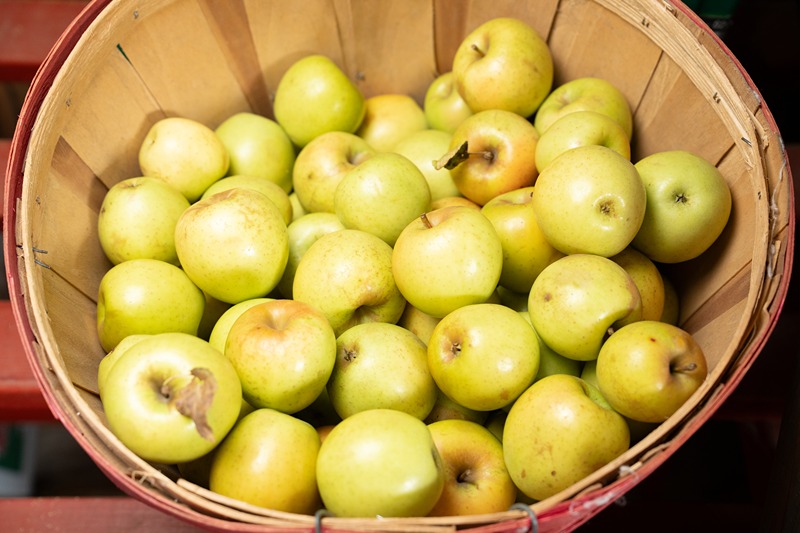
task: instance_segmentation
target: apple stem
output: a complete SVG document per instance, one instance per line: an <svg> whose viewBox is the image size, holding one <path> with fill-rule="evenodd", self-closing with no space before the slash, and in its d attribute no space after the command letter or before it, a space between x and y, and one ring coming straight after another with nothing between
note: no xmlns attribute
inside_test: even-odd
<svg viewBox="0 0 800 533"><path fill-rule="evenodd" d="M674 367L672 368L672 372L676 373L691 372L697 369L697 364L693 362L691 362L687 364L682 366Z"/></svg>
<svg viewBox="0 0 800 533"><path fill-rule="evenodd" d="M473 43L472 45L471 43L471 48L476 52L482 56L485 56L486 54L478 45Z"/></svg>
<svg viewBox="0 0 800 533"><path fill-rule="evenodd" d="M421 213L420 218L427 229L431 229L433 226L429 219L428 218L426 213Z"/></svg>

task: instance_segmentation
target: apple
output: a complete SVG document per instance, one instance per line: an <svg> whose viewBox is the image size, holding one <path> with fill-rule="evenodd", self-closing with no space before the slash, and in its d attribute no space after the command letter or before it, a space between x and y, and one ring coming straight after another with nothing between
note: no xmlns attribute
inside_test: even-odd
<svg viewBox="0 0 800 533"><path fill-rule="evenodd" d="M507 511L516 500L517 489L509 474L505 465L502 445L498 439L484 426L472 421L451 419L431 423L428 427L443 463L445 480L443 491L434 508L429 512L428 516L458 516L484 514Z"/></svg>
<svg viewBox="0 0 800 533"><path fill-rule="evenodd" d="M587 76L572 79L553 89L541 104L534 118L534 125L542 136L554 122L565 115L577 111L594 111L605 115L615 120L625 131L628 139L632 139L633 127L632 111L624 94L611 82L603 78Z"/></svg>
<svg viewBox="0 0 800 533"><path fill-rule="evenodd" d="M216 127L215 132L229 153L230 160L229 175L247 175L257 177L275 184L288 194L292 187L292 171L295 160L295 149L290 138L279 124L270 118L249 112L240 112L232 115Z"/></svg>
<svg viewBox="0 0 800 533"><path fill-rule="evenodd" d="M669 150L655 153L637 161L635 165L647 192L645 216L640 229L633 241L633 246L658 263L676 263L690 260L700 255L715 242L727 224L732 208L732 200L729 186L720 171L708 161L700 156L684 150Z"/></svg>
<svg viewBox="0 0 800 533"><path fill-rule="evenodd" d="M444 154L437 163L436 167L449 168L451 176L460 193L465 197L480 205L503 193L534 184L538 175L535 162L535 153L539 134L528 120L510 111L494 109L476 113L464 120L452 135L449 152Z"/></svg>
<svg viewBox="0 0 800 533"><path fill-rule="evenodd" d="M550 93L553 81L553 59L547 43L531 26L516 18L498 17L485 22L468 34L459 45L454 55L452 69L458 91L470 109L476 112L497 109L513 112L523 117L530 117Z"/></svg>
<svg viewBox="0 0 800 533"><path fill-rule="evenodd" d="M324 507L338 517L422 517L429 513L442 493L444 485L444 470L442 461L427 425L417 418L404 412L388 409L374 409L358 413L343 420L332 429L321 445L317 461L317 482Z"/></svg>
<svg viewBox="0 0 800 533"><path fill-rule="evenodd" d="M392 247L371 233L353 229L345 229L324 235L311 245L298 263L293 284L293 298L318 308L329 320L337 337L350 327L363 322L377 322L396 323L403 311L406 301L396 285L392 272Z"/></svg>
<svg viewBox="0 0 800 533"><path fill-rule="evenodd" d="M229 303L221 301L205 293L204 292L205 302L204 311L198 327L197 336L205 340L209 340L211 332L220 318L232 305Z"/></svg>
<svg viewBox="0 0 800 533"><path fill-rule="evenodd" d="M236 371L223 354L198 337L186 333L171 332L152 335L128 347L112 366L105 379L101 401L110 430L129 449L144 460L166 464L182 463L198 459L213 450L225 437L236 422L241 406L242 391Z"/></svg>
<svg viewBox="0 0 800 533"><path fill-rule="evenodd" d="M342 419L366 410L383 408L401 411L423 420L429 415L436 401L437 388L428 367L426 346L415 334L395 324L372 322L353 326L341 334L335 342L335 364L327 386L328 395L335 410Z"/></svg>
<svg viewBox="0 0 800 533"><path fill-rule="evenodd" d="M401 316L396 324L414 333L421 341L427 345L433 330L441 319L430 315L418 309L411 304L407 303Z"/></svg>
<svg viewBox="0 0 800 533"><path fill-rule="evenodd" d="M332 328L323 314L309 305L298 301L278 299L261 303L247 309L233 322L226 339L224 354L231 361L239 376L245 400L255 408L270 408L289 414L293 414L311 405L325 387L333 369L336 358L337 342Z"/></svg>
<svg viewBox="0 0 800 533"><path fill-rule="evenodd" d="M306 209L300 202L297 194L295 190L293 190L289 195L290 202L292 207L292 220L295 220L308 213Z"/></svg>
<svg viewBox="0 0 800 533"><path fill-rule="evenodd" d="M292 287L296 270L300 260L311 245L322 236L345 228L335 213L321 212L311 212L292 222L288 225L289 254L286 266L277 287L281 295L286 298L292 298L293 294Z"/></svg>
<svg viewBox="0 0 800 533"><path fill-rule="evenodd" d="M231 304L266 295L275 288L282 275L288 259L288 235L283 216L273 202L265 194L249 189L240 187L218 193L195 203L181 215L176 226L175 240L179 259L185 272L204 292L217 299Z"/></svg>
<svg viewBox="0 0 800 533"><path fill-rule="evenodd" d="M437 396L433 408L424 421L428 424L442 420L458 419L459 420L468 420L482 425L487 420L488 412L471 409L459 404L447 396L437 386Z"/></svg>
<svg viewBox="0 0 800 533"><path fill-rule="evenodd" d="M211 184L226 175L229 168L230 158L226 147L212 129L197 121L182 117L168 117L156 121L147 132L140 146L138 160L142 175L161 179L180 191L190 202L195 202Z"/></svg>
<svg viewBox="0 0 800 533"><path fill-rule="evenodd" d="M503 431L506 419L511 406L507 408L499 409L488 413L487 417L484 423L484 425L495 437L498 441L502 443ZM519 494L518 488L516 493Z"/></svg>
<svg viewBox="0 0 800 533"><path fill-rule="evenodd" d="M647 201L644 184L633 164L618 153L604 146L596 145L585 145L568 151L552 161L539 176L536 182L536 193L533 197L533 205L540 228L546 239L557 249L566 254L587 253L608 257L618 254L628 246L637 234L644 218Z"/></svg>
<svg viewBox="0 0 800 533"><path fill-rule="evenodd" d="M432 129L425 129L410 134L396 144L392 151L404 156L414 163L424 176L429 186L431 195L431 201L453 196L461 196L453 180L448 169L442 167L438 169L434 166L434 160L438 159L442 154L448 151L452 135L443 131Z"/></svg>
<svg viewBox="0 0 800 533"><path fill-rule="evenodd" d="M560 116L540 137L536 147L536 165L539 172L543 171L558 155L570 149L588 145L600 145L611 149L618 153L627 160L631 159L630 139L627 133L619 123L607 115L592 110L580 110Z"/></svg>
<svg viewBox="0 0 800 533"><path fill-rule="evenodd" d="M104 196L98 216L97 225L99 241L106 256L114 265L127 260L143 258L155 259L179 265L174 239L175 226L180 215L191 205L181 192L161 179L150 177L135 177L122 180L111 187Z"/></svg>
<svg viewBox="0 0 800 533"><path fill-rule="evenodd" d="M579 361L565 357L557 353L545 343L537 333L537 338L539 341L539 367L534 381L537 381L547 376L555 374L564 374L578 376L582 376L582 371L591 361L585 362ZM531 325L530 313L526 310L517 312Z"/></svg>
<svg viewBox="0 0 800 533"><path fill-rule="evenodd" d="M260 177L251 175L233 175L221 179L210 186L200 198L203 200L217 193L229 190L238 187L248 188L260 192L269 198L278 208L286 225L290 224L294 217L292 204L288 194L277 184Z"/></svg>
<svg viewBox="0 0 800 533"><path fill-rule="evenodd" d="M381 152L392 151L397 143L413 133L427 129L427 122L424 111L418 102L408 94L379 94L365 99L365 115L358 129L355 133L366 141L372 147Z"/></svg>
<svg viewBox="0 0 800 533"><path fill-rule="evenodd" d="M313 426L318 428L324 426L334 426L341 421L341 417L336 412L332 405L330 398L327 392L327 388L323 388L319 396L309 406L293 415L298 418L307 422Z"/></svg>
<svg viewBox="0 0 800 533"><path fill-rule="evenodd" d="M266 408L257 409L240 420L214 453L209 476L209 487L212 492L254 505L282 512L305 514L312 514L319 508L320 500L316 484L316 462L321 444L317 430L307 423L282 412Z"/></svg>
<svg viewBox="0 0 800 533"><path fill-rule="evenodd" d="M530 292L528 310L533 328L543 342L560 355L579 361L595 360L610 330L642 319L642 300L634 282L624 268L605 257L587 254L576 254L563 257L545 268L534 282Z"/></svg>
<svg viewBox="0 0 800 533"><path fill-rule="evenodd" d="M456 86L453 72L449 71L437 75L427 88L423 102L423 109L428 126L432 129L452 134L460 123L473 113L460 94Z"/></svg>
<svg viewBox="0 0 800 533"><path fill-rule="evenodd" d="M673 282L668 278L662 274L662 281L664 285L664 306L662 314L659 320L676 326L679 324L680 312L680 297Z"/></svg>
<svg viewBox="0 0 800 533"><path fill-rule="evenodd" d="M480 211L481 206L471 200L465 198L459 194L458 196L448 196L434 200L432 200L430 208L431 211L445 207L452 206L459 206L472 208Z"/></svg>
<svg viewBox="0 0 800 533"><path fill-rule="evenodd" d="M707 362L703 351L691 335L679 327L655 320L643 320L623 327L613 333L604 344L597 359L597 379L600 390L613 408L626 417L643 422L663 422L679 409L701 386L707 375Z"/></svg>
<svg viewBox="0 0 800 533"><path fill-rule="evenodd" d="M208 340L211 345L220 351L224 353L228 335L231 327L238 317L248 309L256 305L273 300L273 298L264 297L260 297L242 301L229 307L217 320L214 325L209 336Z"/></svg>
<svg viewBox="0 0 800 533"><path fill-rule="evenodd" d="M493 295L502 270L503 252L499 238L491 223L479 210L455 206L442 208L424 214L407 225L398 238L393 249L391 270L400 292L409 303L423 312L439 318L464 305L486 302Z"/></svg>
<svg viewBox="0 0 800 533"><path fill-rule="evenodd" d="M205 306L205 295L179 267L166 262L153 259L133 259L111 267L103 276L99 284L96 308L96 320L98 337L101 345L106 352L113 350L125 337L135 334L153 334L167 332L182 332L196 336Z"/></svg>
<svg viewBox="0 0 800 533"><path fill-rule="evenodd" d="M298 148L302 148L319 135L331 131L355 132L363 120L366 108L364 96L359 89L332 59L320 54L312 54L295 61L280 78L274 96L273 108L275 119Z"/></svg>
<svg viewBox="0 0 800 533"><path fill-rule="evenodd" d="M310 142L298 153L293 170L293 188L299 202L307 212L334 212L334 197L337 186L345 174L354 167L370 158L377 152L366 141L352 133L336 131L322 134Z"/></svg>
<svg viewBox="0 0 800 533"><path fill-rule="evenodd" d="M665 301L665 285L658 266L645 255L630 246L610 259L623 267L631 277L636 285L642 300L642 320L660 320L663 314Z"/></svg>
<svg viewBox="0 0 800 533"><path fill-rule="evenodd" d="M501 287L519 293L528 294L535 279L546 266L564 255L549 243L539 227L533 205L533 196L537 193L534 185L517 189L501 194L490 200L482 208L482 212L494 227L500 239L503 249L503 265L499 283Z"/></svg>
<svg viewBox="0 0 800 533"><path fill-rule="evenodd" d="M519 312L527 312L529 291L520 293L509 289L499 284L495 292L497 298L497 302Z"/></svg>
<svg viewBox="0 0 800 533"><path fill-rule="evenodd" d="M392 246L403 229L413 220L429 208L431 195L427 180L414 163L404 156L391 152L380 152L349 171L345 174L336 189L334 197L334 205L335 213L346 228L361 230L377 236Z"/></svg>
<svg viewBox="0 0 800 533"><path fill-rule="evenodd" d="M467 408L482 411L491 411L511 404L533 381L539 368L539 340L531 325L517 312L499 304L484 303L464 306L449 313L438 323L431 336L427 350L430 372L440 390L454 401Z"/></svg>
<svg viewBox="0 0 800 533"><path fill-rule="evenodd" d="M591 474L628 450L630 443L629 428L624 418L610 407L596 388L578 377L558 373L537 381L518 398L509 411L504 425L502 442L505 460L511 478L522 493L535 500L542 500L554 495Z"/></svg>
<svg viewBox="0 0 800 533"><path fill-rule="evenodd" d="M124 353L128 349L139 341L152 336L148 334L132 334L124 338L109 352L101 359L98 365L97 380L97 390L101 396L104 392L106 379L111 369L117 361Z"/></svg>

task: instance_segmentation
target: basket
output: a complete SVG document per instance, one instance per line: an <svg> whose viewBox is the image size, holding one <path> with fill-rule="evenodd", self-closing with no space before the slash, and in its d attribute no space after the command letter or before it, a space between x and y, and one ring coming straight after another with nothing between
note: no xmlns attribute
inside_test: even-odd
<svg viewBox="0 0 800 533"><path fill-rule="evenodd" d="M793 254L794 212L791 174L780 135L769 111L744 69L708 27L682 3L659 0L311 0L95 0L74 21L43 64L28 94L13 143L5 205L5 250L12 303L27 354L51 410L110 479L126 493L162 511L212 531L315 530L370 531L517 531L537 526L539 532L573 530L625 494L661 465L711 416L737 386L771 334L786 296ZM314 51L330 55L368 96L386 92L406 92L421 101L427 87L437 74L449 70L458 42L480 22L498 16L516 16L528 22L549 42L555 61L555 85L580 76L600 76L619 86L634 110L633 159L665 149L690 149L719 167L734 193L731 220L718 242L699 258L666 270L681 297L680 325L694 335L709 359L709 377L701 388L681 409L610 464L549 499L496 514L461 518L357 519L277 513L220 497L181 479L174 468L146 463L130 452L109 432L97 393L96 368L103 355L95 330L95 304L99 280L110 266L98 243L96 223L103 194L115 182L139 174L136 154L143 136L158 118L175 115L189 117L214 127L236 111L251 111L271 116L271 96L282 73L295 60Z"/></svg>

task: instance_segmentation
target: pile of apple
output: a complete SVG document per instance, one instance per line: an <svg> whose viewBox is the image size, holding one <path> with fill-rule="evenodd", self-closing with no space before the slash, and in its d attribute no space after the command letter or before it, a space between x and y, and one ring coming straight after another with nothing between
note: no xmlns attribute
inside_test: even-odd
<svg viewBox="0 0 800 533"><path fill-rule="evenodd" d="M365 98L334 62L319 54L300 59L287 70L275 92L273 118L238 112L213 129L185 117L157 121L140 144L140 174L109 189L97 222L101 246L113 265L100 282L96 331L107 355L99 365L98 387L109 426L122 443L149 462L177 466L184 477L221 494L280 511L310 514L323 507L338 516L447 516L505 511L516 501L534 502L558 493L624 453L636 439L673 414L698 388L707 376L706 358L690 334L677 326L679 301L660 265L695 259L717 239L729 219L732 194L716 167L688 151L665 151L631 162L632 114L622 92L602 78L578 78L553 88L553 62L547 45L533 29L517 19L491 19L467 36L455 54L452 71L435 79L422 103L399 93Z"/></svg>

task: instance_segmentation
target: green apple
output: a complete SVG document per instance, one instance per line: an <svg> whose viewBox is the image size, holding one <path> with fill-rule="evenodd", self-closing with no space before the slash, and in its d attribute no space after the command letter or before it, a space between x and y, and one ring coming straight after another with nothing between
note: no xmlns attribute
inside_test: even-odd
<svg viewBox="0 0 800 533"><path fill-rule="evenodd" d="M535 331L544 343L557 353L568 358L583 361L596 359L601 347L608 335L609 329L615 329L642 319L641 297L634 282L628 273L619 265L605 257L587 254L567 255L546 267L534 282L529 297L529 315Z"/></svg>
<svg viewBox="0 0 800 533"><path fill-rule="evenodd" d="M254 411L241 419L214 453L209 476L209 489L215 493L261 507L283 512L303 514L312 514L319 508L320 500L316 484L316 462L321 444L317 430L307 423L289 415L272 409L262 408Z"/></svg>
<svg viewBox="0 0 800 533"><path fill-rule="evenodd" d="M468 304L483 303L493 296L502 269L503 251L499 238L490 221L477 209L453 206L430 211L411 222L400 234L393 249L391 270L399 290L409 303L423 312L439 319L457 308Z"/></svg>
<svg viewBox="0 0 800 533"><path fill-rule="evenodd" d="M360 323L371 322L396 323L403 311L406 302L396 284L392 272L392 247L375 235L359 230L345 229L324 235L311 245L298 263L293 284L293 298L318 308L329 320L337 337L350 327Z"/></svg>
<svg viewBox="0 0 800 533"><path fill-rule="evenodd" d="M315 308L299 301L278 299L258 304L247 309L234 321L227 335L224 354L233 364L241 380L244 399L255 408L270 408L289 414L293 414L311 405L324 389L334 367L337 347L335 335L325 316Z"/></svg>
<svg viewBox="0 0 800 533"><path fill-rule="evenodd" d="M613 333L604 344L597 359L597 379L600 390L613 408L626 417L643 422L663 422L682 406L701 386L707 375L707 362L703 351L691 335L681 328L655 320L645 320L624 326Z"/></svg>
<svg viewBox="0 0 800 533"><path fill-rule="evenodd" d="M730 188L720 171L704 158L685 150L672 150L654 153L636 162L635 166L641 177L647 193L645 216L641 228L633 240L633 245L654 261L662 263L677 263L692 259L700 255L716 241L727 224L732 208L732 200Z"/></svg>
<svg viewBox="0 0 800 533"><path fill-rule="evenodd" d="M220 351L224 353L228 335L231 327L238 317L245 311L251 307L266 302L270 301L274 298L260 297L242 301L229 307L217 320L214 325L209 336L208 340L211 345Z"/></svg>
<svg viewBox="0 0 800 533"><path fill-rule="evenodd" d="M404 412L388 409L374 409L354 414L336 425L322 443L317 460L317 483L325 508L338 517L423 517L429 513L442 493L444 484L444 471L442 461L427 425L417 418Z"/></svg>
<svg viewBox="0 0 800 533"><path fill-rule="evenodd" d="M534 118L534 125L541 135L557 120L564 115L577 111L594 111L605 115L615 120L625 131L628 139L632 139L633 127L633 121L631 108L624 94L611 82L602 78L588 76L572 79L553 89L542 103Z"/></svg>
<svg viewBox="0 0 800 533"><path fill-rule="evenodd" d="M217 193L229 190L238 187L248 188L260 192L269 198L278 208L286 225L290 224L294 217L292 204L288 194L277 184L260 177L251 175L232 175L219 180L211 185L200 198L203 200Z"/></svg>
<svg viewBox="0 0 800 533"><path fill-rule="evenodd" d="M662 281L664 285L664 306L662 314L659 320L676 326L679 324L680 314L680 297L673 282L662 274Z"/></svg>
<svg viewBox="0 0 800 533"><path fill-rule="evenodd" d="M98 365L97 380L98 392L101 396L104 392L107 376L111 369L117 361L124 353L128 349L139 341L152 336L148 334L132 334L124 338L109 352L101 359Z"/></svg>
<svg viewBox="0 0 800 533"><path fill-rule="evenodd" d="M358 129L355 133L366 141L372 147L381 152L392 151L397 143L413 133L427 129L428 125L423 109L415 99L406 94L379 94L365 99L365 115Z"/></svg>
<svg viewBox="0 0 800 533"><path fill-rule="evenodd" d="M292 208L292 219L295 220L308 213L309 211L301 204L297 194L294 189L289 195L290 200Z"/></svg>
<svg viewBox="0 0 800 533"><path fill-rule="evenodd" d="M536 165L539 172L543 170L559 155L568 150L587 145L600 145L612 149L629 161L631 156L630 140L628 134L619 123L607 115L592 110L581 110L566 114L557 119L540 137L536 147Z"/></svg>
<svg viewBox="0 0 800 533"><path fill-rule="evenodd" d="M427 180L414 163L404 156L391 152L380 152L349 171L345 174L336 189L334 197L334 205L335 213L346 228L361 230L377 236L392 246L403 229L413 220L429 208L431 195Z"/></svg>
<svg viewBox="0 0 800 533"><path fill-rule="evenodd" d="M414 333L420 340L427 345L431 334L436 325L442 319L430 315L418 309L409 303L407 303L401 316L396 324Z"/></svg>
<svg viewBox="0 0 800 533"><path fill-rule="evenodd" d="M300 260L311 245L322 236L345 228L335 213L321 212L311 212L291 222L288 226L289 254L286 266L277 287L281 295L286 298L292 298L293 294L292 287L296 270Z"/></svg>
<svg viewBox="0 0 800 533"><path fill-rule="evenodd" d="M288 259L288 233L283 217L276 205L265 194L246 188L234 188L211 196L194 204L183 213L176 226L176 247L181 264L187 275L204 291L216 299L233 304L249 299L265 296L275 288L282 275Z"/></svg>
<svg viewBox="0 0 800 533"><path fill-rule="evenodd" d="M483 214L490 220L500 239L503 249L503 265L499 285L514 292L528 294L534 280L545 267L564 255L549 243L539 227L533 205L533 196L537 193L534 185L517 189L501 194L490 200L482 208Z"/></svg>
<svg viewBox="0 0 800 533"><path fill-rule="evenodd" d="M493 109L499 109L513 112L523 117L530 117L550 93L553 81L553 59L547 43L531 26L516 18L498 17L484 22L465 37L455 52L452 69L458 91L471 110L477 112Z"/></svg>
<svg viewBox="0 0 800 533"><path fill-rule="evenodd" d="M481 206L471 200L465 198L459 194L458 196L448 196L434 200L432 200L430 208L431 211L445 207L454 206L459 206L472 208L480 211Z"/></svg>
<svg viewBox="0 0 800 533"><path fill-rule="evenodd" d="M554 495L596 471L629 449L630 441L629 428L624 418L610 407L596 388L576 376L560 374L550 376L536 382L520 396L511 408L505 421L502 441L505 460L509 473L518 488L527 496L536 500L542 500Z"/></svg>
<svg viewBox="0 0 800 533"><path fill-rule="evenodd" d="M99 241L106 256L114 265L127 260L144 258L155 259L179 265L174 239L175 226L180 215L191 205L181 192L164 181L154 177L134 177L118 182L108 190L104 197L98 216L97 225Z"/></svg>
<svg viewBox="0 0 800 533"><path fill-rule="evenodd" d="M334 426L341 421L341 417L336 412L332 405L330 398L327 392L327 388L323 388L319 396L309 406L293 415L295 417L305 421L317 428L325 426Z"/></svg>
<svg viewBox="0 0 800 533"><path fill-rule="evenodd" d="M319 135L331 131L355 132L363 120L366 108L364 96L359 89L334 61L328 57L320 54L313 54L302 58L293 63L281 77L275 92L273 107L275 118L297 147L302 148Z"/></svg>
<svg viewBox="0 0 800 533"><path fill-rule="evenodd" d="M536 182L536 193L533 197L533 205L540 228L548 241L557 249L566 254L587 253L608 257L618 254L628 246L637 234L645 217L645 208L648 201L642 180L633 164L618 153L604 146L596 145L586 145L569 150L554 160L539 176Z"/></svg>
<svg viewBox="0 0 800 533"><path fill-rule="evenodd" d="M539 341L539 367L534 381L537 381L547 376L555 374L564 374L577 376L581 376L583 370L589 362L585 362L579 361L565 357L557 353L545 343L537 333L537 338ZM530 314L527 310L522 311L518 311L525 320L531 323Z"/></svg>
<svg viewBox="0 0 800 533"><path fill-rule="evenodd" d="M192 461L206 455L222 441L236 422L241 406L242 391L236 371L223 354L198 337L184 333L159 333L140 340L126 349L109 370L101 399L105 415L112 433L135 454L147 461L170 464Z"/></svg>
<svg viewBox="0 0 800 533"><path fill-rule="evenodd" d="M377 153L366 141L352 133L335 131L323 134L311 141L298 153L293 170L293 187L298 201L307 212L334 212L334 197L337 186L347 172Z"/></svg>
<svg viewBox="0 0 800 533"><path fill-rule="evenodd" d="M452 134L460 123L473 113L460 94L455 84L455 79L452 71L448 71L435 77L428 87L426 91L423 103L423 109L429 128Z"/></svg>
<svg viewBox="0 0 800 533"><path fill-rule="evenodd" d="M509 474L505 465L502 445L498 439L484 426L472 421L451 419L431 423L428 427L443 463L445 480L442 494L428 516L459 516L506 512L516 500L517 489Z"/></svg>
<svg viewBox="0 0 800 533"><path fill-rule="evenodd" d="M212 129L197 121L182 117L168 117L157 121L150 127L142 142L137 156L142 175L162 179L182 193L189 202L195 202L211 184L226 175L229 168L230 158L226 147Z"/></svg>
<svg viewBox="0 0 800 533"><path fill-rule="evenodd" d="M451 168L450 174L461 195L480 205L503 193L534 184L538 175L535 162L535 153L539 134L528 120L510 111L493 109L476 113L464 120L451 137L450 150L437 163L437 167Z"/></svg>
<svg viewBox="0 0 800 533"><path fill-rule="evenodd" d="M482 425L487 420L488 412L471 409L459 404L447 396L437 386L437 396L433 408L429 414L424 420L428 424L442 420L449 420L453 419L464 420L468 420Z"/></svg>
<svg viewBox="0 0 800 533"><path fill-rule="evenodd" d="M292 187L292 171L295 159L295 149L289 137L280 125L272 119L250 112L239 112L226 119L214 130L228 151L230 159L229 175L246 175L258 177L275 184L288 194Z"/></svg>
<svg viewBox="0 0 800 533"><path fill-rule="evenodd" d="M437 169L433 162L450 149L449 148L452 135L443 131L432 129L424 129L410 134L395 145L392 151L404 156L413 162L422 173L429 185L432 201L446 197L461 195L453 180L449 170L444 167Z"/></svg>
<svg viewBox="0 0 800 533"><path fill-rule="evenodd" d="M395 324L372 322L353 326L341 334L336 341L335 365L327 386L328 395L335 410L343 420L359 412L373 409L392 409L404 412L423 420L429 415L436 401L437 388L428 368L426 346L415 334Z"/></svg>
<svg viewBox="0 0 800 533"><path fill-rule="evenodd" d="M224 302L204 293L205 303L204 312L198 327L197 336L205 340L209 340L212 331L218 321L225 312L232 306L230 303Z"/></svg>
<svg viewBox="0 0 800 533"><path fill-rule="evenodd" d="M642 320L660 320L663 314L665 301L665 285L658 266L644 254L629 246L621 252L610 259L624 268L631 277L636 285L642 300Z"/></svg>
<svg viewBox="0 0 800 533"><path fill-rule="evenodd" d="M508 413L509 407L508 410L504 409L495 410L489 413L485 422L484 423L485 427L493 434L498 441L502 443L503 432ZM519 494L518 489L517 492Z"/></svg>
<svg viewBox="0 0 800 533"><path fill-rule="evenodd" d="M442 392L459 404L474 410L489 411L501 408L510 404L533 382L539 368L539 340L531 325L517 312L499 304L484 303L464 306L451 312L442 319L433 331L427 349L430 372Z"/></svg>
<svg viewBox="0 0 800 533"><path fill-rule="evenodd" d="M125 337L135 334L153 334L167 332L180 332L196 335L204 311L205 295L180 268L167 262L151 259L133 259L114 266L103 275L99 284L96 308L97 314L96 319L99 341L105 351L110 352Z"/></svg>

